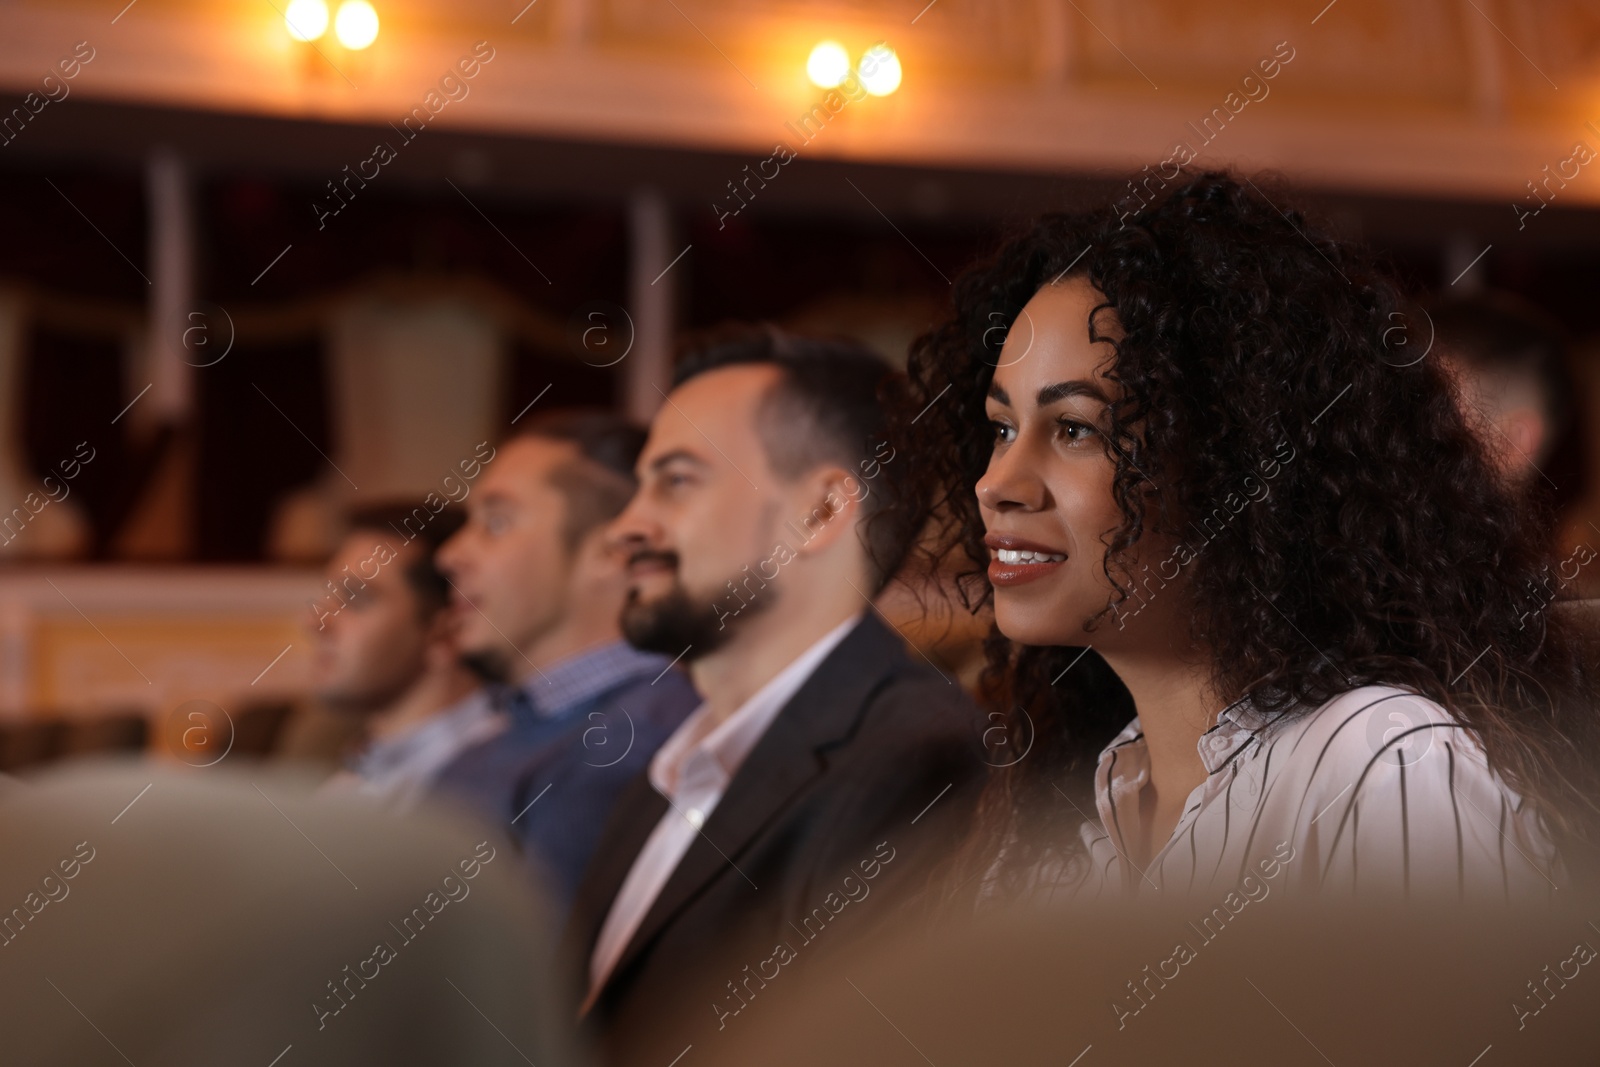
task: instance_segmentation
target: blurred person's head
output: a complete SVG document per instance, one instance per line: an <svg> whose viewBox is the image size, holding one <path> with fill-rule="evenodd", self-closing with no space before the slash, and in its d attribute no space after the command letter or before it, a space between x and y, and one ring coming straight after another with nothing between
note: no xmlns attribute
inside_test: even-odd
<svg viewBox="0 0 1600 1067"><path fill-rule="evenodd" d="M1457 369L1463 404L1471 418L1486 420L1490 432L1485 443L1501 469L1517 482L1536 476L1571 419L1572 384L1567 369L1563 331L1554 321L1527 302L1508 293L1482 293L1442 301L1429 309L1437 349Z"/></svg>
<svg viewBox="0 0 1600 1067"><path fill-rule="evenodd" d="M856 341L795 336L770 327L729 326L684 342L672 391L655 417L638 466L640 489L611 530L628 557L630 579L623 631L635 646L696 661L767 620L801 628L865 606L898 564L873 545L867 519L882 508L881 467L892 460L877 391L894 372L876 354Z"/></svg>
<svg viewBox="0 0 1600 1067"><path fill-rule="evenodd" d="M634 489L633 469L645 431L619 415L597 410L566 410L537 415L497 447L467 503L467 523L440 551L439 562L454 588L452 596L459 648L481 671L496 677L521 680L535 673L537 665L619 637L617 621L626 587L624 561L606 543L602 528L623 509Z"/></svg>
<svg viewBox="0 0 1600 1067"><path fill-rule="evenodd" d="M0 974L0 1024L6 1032L6 1060L53 1067L111 1061L189 1067L229 1062L242 1048L260 1050L259 1063L316 1067L441 1063L502 1067L590 1062L571 1041L575 1002L554 965L553 911L501 834L427 805L400 819L359 797L311 793L317 780L280 766L242 771L226 760L203 773L107 761L52 768L0 796L0 848L8 859L0 887L13 906L0 933L8 966ZM203 1009L173 990L204 990ZM100 810L123 811L113 827Z"/></svg>
<svg viewBox="0 0 1600 1067"><path fill-rule="evenodd" d="M456 508L447 508L419 524L412 505L396 502L361 507L350 518L350 530L326 568L326 593L315 603L312 633L316 647L312 684L317 697L331 708L357 714L371 714L390 708L425 679L453 673L457 657L448 610L448 584L433 562L438 547L461 526L463 517Z"/></svg>

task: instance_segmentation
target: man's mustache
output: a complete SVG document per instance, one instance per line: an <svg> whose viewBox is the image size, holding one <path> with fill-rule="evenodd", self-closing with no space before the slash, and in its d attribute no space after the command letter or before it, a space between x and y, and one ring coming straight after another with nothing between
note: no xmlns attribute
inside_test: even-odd
<svg viewBox="0 0 1600 1067"><path fill-rule="evenodd" d="M640 563L660 563L676 571L680 561L677 552L640 548L629 555L627 563L630 568Z"/></svg>

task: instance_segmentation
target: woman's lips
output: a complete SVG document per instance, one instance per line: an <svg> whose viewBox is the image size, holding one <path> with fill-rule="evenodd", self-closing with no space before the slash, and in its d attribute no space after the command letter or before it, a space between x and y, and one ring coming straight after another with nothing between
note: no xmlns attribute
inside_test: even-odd
<svg viewBox="0 0 1600 1067"><path fill-rule="evenodd" d="M1003 564L996 558L990 562L987 573L990 583L997 587L1004 587L1020 585L1035 580L1053 572L1066 561L1039 563Z"/></svg>
<svg viewBox="0 0 1600 1067"><path fill-rule="evenodd" d="M1018 552L996 549L988 567L987 573L990 583L998 588L1020 585L1043 577L1054 572L1066 562L1065 553L1052 553L1049 560L1038 559L1044 552L1020 553L1025 558L1017 559ZM1002 554L1011 558L1006 562L1001 559Z"/></svg>

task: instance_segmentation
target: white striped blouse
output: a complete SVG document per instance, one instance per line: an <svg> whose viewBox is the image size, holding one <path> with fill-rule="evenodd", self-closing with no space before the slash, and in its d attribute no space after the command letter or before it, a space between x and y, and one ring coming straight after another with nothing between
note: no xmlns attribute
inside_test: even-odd
<svg viewBox="0 0 1600 1067"><path fill-rule="evenodd" d="M1245 700L1225 710L1197 746L1209 776L1191 794L1170 839L1142 872L1128 860L1121 813L1138 811L1138 792L1148 779L1148 755L1137 717L1100 754L1096 775L1097 819L1088 819L1081 828L1090 859L1082 881L1065 889L1072 894L1222 894L1272 882L1295 893L1381 895L1472 900L1544 900L1568 877L1532 809L1494 772L1471 732L1436 703L1398 688L1371 685L1345 693L1312 712L1259 713Z"/></svg>

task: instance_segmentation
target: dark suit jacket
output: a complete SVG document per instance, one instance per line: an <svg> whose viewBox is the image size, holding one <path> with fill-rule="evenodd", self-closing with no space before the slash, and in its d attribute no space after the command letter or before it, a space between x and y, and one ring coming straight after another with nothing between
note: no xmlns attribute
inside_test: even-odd
<svg viewBox="0 0 1600 1067"><path fill-rule="evenodd" d="M710 1041L802 970L815 970L815 959L893 915L960 840L985 767L981 757L978 711L960 687L911 655L896 635L870 612L819 665L762 736L648 912L588 1016L612 1063L667 1065L689 1045ZM668 806L642 773L621 796L578 893L564 947L568 964L578 968L587 987L588 960L610 907L637 855Z"/></svg>

